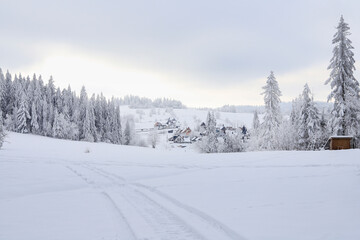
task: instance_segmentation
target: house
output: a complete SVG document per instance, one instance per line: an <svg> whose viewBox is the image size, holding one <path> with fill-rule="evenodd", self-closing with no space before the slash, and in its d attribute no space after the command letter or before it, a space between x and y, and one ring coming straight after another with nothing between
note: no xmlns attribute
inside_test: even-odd
<svg viewBox="0 0 360 240"><path fill-rule="evenodd" d="M189 136L191 134L192 130L188 127L187 128L181 131L181 135Z"/></svg>
<svg viewBox="0 0 360 240"><path fill-rule="evenodd" d="M167 122L166 123L167 127L170 128L176 128L177 120L174 118L170 119L172 118L168 118Z"/></svg>
<svg viewBox="0 0 360 240"><path fill-rule="evenodd" d="M157 128L159 130L167 128L166 127L166 125L161 124L163 123L157 122L154 124L154 128Z"/></svg>
<svg viewBox="0 0 360 240"><path fill-rule="evenodd" d="M331 136L325 146L325 149L335 150L350 149L352 148L352 141L353 137L351 136Z"/></svg>
<svg viewBox="0 0 360 240"><path fill-rule="evenodd" d="M226 133L226 127L224 126L220 129L223 135L224 134Z"/></svg>

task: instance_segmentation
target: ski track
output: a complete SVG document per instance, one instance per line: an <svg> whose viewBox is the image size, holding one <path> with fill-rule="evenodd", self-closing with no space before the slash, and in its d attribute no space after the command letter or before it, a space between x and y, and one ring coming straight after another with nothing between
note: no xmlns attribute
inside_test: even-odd
<svg viewBox="0 0 360 240"><path fill-rule="evenodd" d="M102 191L112 192L111 195L115 196L111 198L117 200L120 206L130 205L128 206L136 211L139 216L147 223L145 223L153 232L152 238L147 236L139 239L217 239L244 240L245 238L241 236L224 224L213 218L207 214L199 210L184 204L152 187L137 183L129 183L122 177L86 163L80 166L111 182L105 186L114 186L116 190L115 194L110 189L106 190L102 189ZM130 219L129 221L131 226L136 235L137 227L132 225ZM135 212L129 211L128 219ZM191 220L191 226L184 221ZM128 211L123 206L123 212ZM141 232L144 229L139 228ZM132 221L137 225L135 220Z"/></svg>

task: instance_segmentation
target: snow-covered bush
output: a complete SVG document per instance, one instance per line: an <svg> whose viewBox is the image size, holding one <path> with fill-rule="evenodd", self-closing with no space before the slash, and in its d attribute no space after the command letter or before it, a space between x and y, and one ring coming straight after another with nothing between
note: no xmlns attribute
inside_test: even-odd
<svg viewBox="0 0 360 240"><path fill-rule="evenodd" d="M214 153L218 152L218 140L216 132L216 120L213 112L208 112L206 124L206 133L202 140L198 142L198 147L202 153Z"/></svg>
<svg viewBox="0 0 360 240"><path fill-rule="evenodd" d="M156 148L156 147L158 140L158 134L156 129L154 129L150 131L149 134L149 143L151 144L152 148Z"/></svg>
<svg viewBox="0 0 360 240"><path fill-rule="evenodd" d="M231 133L227 133L223 136L223 140L219 148L219 151L222 152L244 152L246 148L245 147L244 136L240 130L237 130L236 133L232 134Z"/></svg>

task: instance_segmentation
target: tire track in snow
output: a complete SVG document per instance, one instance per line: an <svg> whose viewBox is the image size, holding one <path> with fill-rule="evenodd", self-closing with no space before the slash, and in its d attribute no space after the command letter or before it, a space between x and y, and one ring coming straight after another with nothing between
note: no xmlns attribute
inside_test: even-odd
<svg viewBox="0 0 360 240"><path fill-rule="evenodd" d="M115 211L117 214L119 224L119 228L121 228L120 232L122 237L126 237L126 239L132 239L136 240L138 238L136 238L134 233L126 219L123 214L121 210L117 205L113 199L104 191L101 191L101 193L104 198L110 205ZM89 185L94 188L99 189L99 187L95 182L91 180L83 174L76 170L72 167L68 166L66 166L66 168L84 181Z"/></svg>
<svg viewBox="0 0 360 240"><path fill-rule="evenodd" d="M158 203L147 197L138 191L112 177L92 168L88 165L83 165L74 168L67 167L70 169L88 183L93 185L109 198L118 211L122 214L123 218L133 233L136 239L151 240L149 239L194 240L207 240L199 232L175 214L169 211Z"/></svg>
<svg viewBox="0 0 360 240"><path fill-rule="evenodd" d="M90 170L94 171L97 173L110 180L115 184L124 185L128 186L149 200L154 202L160 206L165 208L170 209L178 214L178 216L180 211L183 219L191 219L193 223L197 223L198 227L200 226L204 229L207 229L204 235L210 239L225 239L240 240L244 240L245 238L241 236L233 230L224 224L214 218L203 212L197 209L182 203L175 199L156 189L142 184L136 183L126 183L126 180L120 176L106 171L97 167L87 165L86 167Z"/></svg>

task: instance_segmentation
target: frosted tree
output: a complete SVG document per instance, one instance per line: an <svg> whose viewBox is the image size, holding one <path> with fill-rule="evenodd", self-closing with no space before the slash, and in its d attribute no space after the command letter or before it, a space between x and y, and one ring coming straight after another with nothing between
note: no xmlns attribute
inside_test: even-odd
<svg viewBox="0 0 360 240"><path fill-rule="evenodd" d="M2 112L0 108L0 148L2 147L5 137L4 120L3 122Z"/></svg>
<svg viewBox="0 0 360 240"><path fill-rule="evenodd" d="M216 130L216 120L213 112L208 112L206 124L206 133L205 135L199 143L198 145L201 151L205 153L213 153L218 152L218 142Z"/></svg>
<svg viewBox="0 0 360 240"><path fill-rule="evenodd" d="M0 69L0 111L2 115L2 117L5 117L6 115L6 113L3 113L3 110L6 109L5 98L5 78L1 68Z"/></svg>
<svg viewBox="0 0 360 240"><path fill-rule="evenodd" d="M31 132L34 133L39 133L39 130L38 115L36 106L35 101L32 103L31 112L31 124L30 122L31 128Z"/></svg>
<svg viewBox="0 0 360 240"><path fill-rule="evenodd" d="M158 140L158 133L156 129L155 128L149 132L149 140L148 138L150 145L151 143L152 148L156 148L156 147Z"/></svg>
<svg viewBox="0 0 360 240"><path fill-rule="evenodd" d="M63 139L74 139L74 137L76 134L76 129L74 129L74 126L75 124L70 123L66 118L63 113L58 113L57 108L55 111L55 116L53 126L53 137Z"/></svg>
<svg viewBox="0 0 360 240"><path fill-rule="evenodd" d="M66 138L66 136L64 132L65 128L64 124L63 124L65 119L59 113L58 115L58 111L56 109L55 114L53 126L53 132L52 136L56 138Z"/></svg>
<svg viewBox="0 0 360 240"><path fill-rule="evenodd" d="M5 75L5 79L2 72L0 72L1 86L1 96L1 107L3 114L3 116L5 116L13 114L12 110L14 105L15 100L15 94L11 75L8 70L6 74ZM21 96L17 95L16 95L18 98Z"/></svg>
<svg viewBox="0 0 360 240"><path fill-rule="evenodd" d="M119 106L118 106L113 109L113 113L112 124L111 123L112 128L111 132L112 136L112 143L119 144L123 143L122 142L122 130L121 125L120 110Z"/></svg>
<svg viewBox="0 0 360 240"><path fill-rule="evenodd" d="M299 119L298 136L299 134L299 144L303 150L313 150L319 148L321 144L320 145L319 138L320 140L321 130L319 112L315 105L309 86L306 83L302 94L302 102Z"/></svg>
<svg viewBox="0 0 360 240"><path fill-rule="evenodd" d="M96 139L94 139L93 126L93 114L91 113L92 109L90 108L90 104L87 104L85 111L84 123L82 125L82 140L92 142Z"/></svg>
<svg viewBox="0 0 360 240"><path fill-rule="evenodd" d="M348 37L350 34L348 24L344 22L342 15L340 21L337 27L337 31L334 36L332 42L335 46L333 50L333 56L327 69L331 69L330 77L324 84L330 84L332 90L327 101L334 100L334 104L331 113L332 115L330 120L333 133L340 135L346 135L357 134L359 127L359 93L360 91L358 82L353 75L355 69L354 62L355 64L352 42Z"/></svg>
<svg viewBox="0 0 360 240"><path fill-rule="evenodd" d="M17 111L17 123L16 128L17 132L24 133L28 133L29 131L27 122L31 117L28 110L28 103L26 98L25 93L22 93L21 98L21 100L19 108Z"/></svg>
<svg viewBox="0 0 360 240"><path fill-rule="evenodd" d="M255 110L254 113L252 125L252 129L255 131L260 127L260 123L257 110Z"/></svg>
<svg viewBox="0 0 360 240"><path fill-rule="evenodd" d="M223 138L223 142L221 146L221 152L241 152L245 151L245 145L243 137L244 136L241 130L240 129L236 129L238 130L233 134L227 132L224 136Z"/></svg>
<svg viewBox="0 0 360 240"><path fill-rule="evenodd" d="M81 138L85 138L85 134L84 129L87 129L89 134L90 132L90 119L87 119L87 122L88 126L84 126L86 119L87 112L88 98L86 90L84 86L83 86L80 93L79 106L79 115L78 124L80 132L80 136ZM88 111L88 118L90 113Z"/></svg>
<svg viewBox="0 0 360 240"><path fill-rule="evenodd" d="M51 136L48 133L50 132L51 126L50 122L49 121L49 111L48 107L50 105L46 103L48 102L44 99L42 102L42 123L41 127L42 135L47 135Z"/></svg>
<svg viewBox="0 0 360 240"><path fill-rule="evenodd" d="M125 125L124 134L124 143L125 145L129 145L131 144L133 139L133 135L131 125L129 120L127 120Z"/></svg>
<svg viewBox="0 0 360 240"><path fill-rule="evenodd" d="M272 71L267 79L266 85L263 87L264 91L262 94L264 97L265 109L264 120L261 126L261 134L262 138L260 148L270 150L277 148L277 135L281 123L282 117L280 110L280 100L281 92L279 88L278 83L275 77Z"/></svg>

